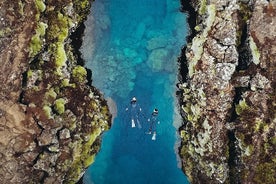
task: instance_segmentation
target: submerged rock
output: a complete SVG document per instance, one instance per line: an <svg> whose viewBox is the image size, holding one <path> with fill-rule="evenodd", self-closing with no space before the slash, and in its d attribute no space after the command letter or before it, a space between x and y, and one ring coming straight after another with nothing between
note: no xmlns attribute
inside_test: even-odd
<svg viewBox="0 0 276 184"><path fill-rule="evenodd" d="M189 11L197 14L191 16L190 23L196 23L191 32L193 37L187 46L180 60L181 64L181 82L179 86L181 113L184 119L180 132L182 142L179 152L182 159L182 167L191 183L275 183L276 163L275 137L276 132L275 111L275 79L276 53L275 49L276 41L276 2L259 0L253 1L230 1L226 0L216 1L202 1L193 0L189 2L183 1L183 8L190 7Z"/></svg>
<svg viewBox="0 0 276 184"><path fill-rule="evenodd" d="M0 2L1 9L0 16L0 27L4 29L0 34L0 58L1 64L0 81L1 85L0 96L0 177L2 183L76 183L93 160L100 147L100 135L110 127L111 117L106 102L98 90L91 86L90 72L83 67L83 63L78 50L81 44L81 37L83 33L83 22L88 14L90 7L90 2L85 0L51 1L44 2L43 0L29 1L4 1ZM106 29L109 23L106 19L102 22L102 29Z"/></svg>
<svg viewBox="0 0 276 184"><path fill-rule="evenodd" d="M154 71L161 71L165 69L164 66L165 68L165 62L168 62L169 56L169 51L165 49L161 48L160 49L156 49L151 52L149 56L147 61L147 65Z"/></svg>

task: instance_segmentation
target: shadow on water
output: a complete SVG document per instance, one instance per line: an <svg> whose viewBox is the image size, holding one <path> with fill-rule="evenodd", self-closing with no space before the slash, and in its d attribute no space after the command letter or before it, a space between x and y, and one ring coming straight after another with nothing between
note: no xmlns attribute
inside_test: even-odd
<svg viewBox="0 0 276 184"><path fill-rule="evenodd" d="M127 183L136 184L168 184L189 183L178 165L174 146L177 141L177 130L173 125L176 121L174 97L177 74L177 58L185 41L186 30L186 16L179 11L180 4L179 0L131 0L101 0L92 4L92 12L87 21L82 54L87 62L86 66L93 71L93 84L103 92L106 97L110 97L117 103L117 115L111 129L103 135L102 147L96 158L94 164L85 172L84 183L107 184ZM139 119L142 125L141 129L131 127L131 120L129 112L125 110L133 96L137 98L142 110ZM145 134L149 128L148 118L154 108L158 108L160 122L157 126L157 133L156 140L152 141L152 135Z"/></svg>

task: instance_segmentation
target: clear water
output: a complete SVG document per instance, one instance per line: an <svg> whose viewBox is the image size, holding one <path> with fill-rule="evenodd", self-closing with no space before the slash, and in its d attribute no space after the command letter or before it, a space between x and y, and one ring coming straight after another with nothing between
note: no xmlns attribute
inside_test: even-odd
<svg viewBox="0 0 276 184"><path fill-rule="evenodd" d="M179 0L96 0L92 5L92 12L86 23L86 29L82 51L83 55L87 62L87 67L93 70L93 84L103 92L106 98L111 97L117 106L117 115L110 130L103 135L102 147L96 158L94 164L85 172L84 183L89 184L93 183L98 184L184 184L188 182L180 167L179 161L176 153L178 138L176 128L180 122L175 101L175 85L177 77L177 60L182 46L185 42L186 28L186 16L179 12L180 4ZM125 109L134 95L137 99L143 113L139 116L142 128L132 128L130 114ZM150 116L153 108L158 108L160 124L157 124L157 134L155 142L150 135L146 135L150 124L146 121Z"/></svg>

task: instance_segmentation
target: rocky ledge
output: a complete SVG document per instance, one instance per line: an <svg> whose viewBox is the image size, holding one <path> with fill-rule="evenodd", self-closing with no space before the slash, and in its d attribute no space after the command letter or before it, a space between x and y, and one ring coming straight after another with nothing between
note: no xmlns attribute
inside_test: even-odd
<svg viewBox="0 0 276 184"><path fill-rule="evenodd" d="M79 48L84 27L83 22L89 13L90 5L89 0L27 0L16 0L12 1L4 0L0 2L0 59L1 63L0 82L1 87L0 98L0 171L1 183L75 183L82 175L84 171L93 161L95 155L99 150L101 133L109 128L111 119L107 105L101 94L91 85L91 72L83 67L83 62L80 57Z"/></svg>
<svg viewBox="0 0 276 184"><path fill-rule="evenodd" d="M179 96L181 107L181 113L185 120L180 130L182 142L179 152L182 159L182 166L191 183L276 183L276 138L275 99L276 33L276 1L260 0L204 0L200 1L196 0L186 1L182 0L183 10L190 13L189 22L191 26L191 35L180 59L181 68L180 73Z"/></svg>

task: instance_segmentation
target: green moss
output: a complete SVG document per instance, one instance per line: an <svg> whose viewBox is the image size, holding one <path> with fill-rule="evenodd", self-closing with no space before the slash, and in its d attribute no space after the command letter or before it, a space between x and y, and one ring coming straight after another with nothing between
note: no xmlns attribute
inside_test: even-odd
<svg viewBox="0 0 276 184"><path fill-rule="evenodd" d="M264 162L266 163L261 163L257 166L253 181L256 183L268 183L276 183L276 176L275 178L276 168L275 170L276 166L275 163L270 162L272 163Z"/></svg>
<svg viewBox="0 0 276 184"><path fill-rule="evenodd" d="M246 104L245 99L242 100L241 101L240 99L239 104L236 105L235 109L237 114L239 115L245 110L249 108L250 107Z"/></svg>
<svg viewBox="0 0 276 184"><path fill-rule="evenodd" d="M59 29L58 40L59 42L63 42L68 36L69 24L69 17L64 15L60 13L58 13L58 23Z"/></svg>
<svg viewBox="0 0 276 184"><path fill-rule="evenodd" d="M87 158L84 162L84 167L87 168L88 167L93 163L95 159L95 155L91 155L91 156Z"/></svg>
<svg viewBox="0 0 276 184"><path fill-rule="evenodd" d="M57 37L58 42L59 42L63 43L67 38L69 33L69 29L73 26L72 20L70 17L59 12L55 13L51 13L51 18L49 21L51 26L49 27L47 37L50 40L56 40Z"/></svg>
<svg viewBox="0 0 276 184"><path fill-rule="evenodd" d="M0 39L2 37L6 37L11 33L11 29L9 28L3 28L5 29L1 29L0 32Z"/></svg>
<svg viewBox="0 0 276 184"><path fill-rule="evenodd" d="M56 54L55 63L58 68L64 66L66 63L67 58L63 43L59 42L57 43L56 44Z"/></svg>
<svg viewBox="0 0 276 184"><path fill-rule="evenodd" d="M91 153L91 147L97 138L101 133L101 129L99 128L96 129L96 130L92 132L89 136L90 136L89 140L83 145L83 149L81 154L81 158L83 158L84 167L87 167L93 163L94 159L94 154Z"/></svg>
<svg viewBox="0 0 276 184"><path fill-rule="evenodd" d="M252 10L251 10L249 5L246 3L244 3L240 2L239 4L240 8L240 12L242 19L244 22L248 21L252 14Z"/></svg>
<svg viewBox="0 0 276 184"><path fill-rule="evenodd" d="M186 131L182 130L180 132L180 136L184 141L188 139L188 133L187 135Z"/></svg>
<svg viewBox="0 0 276 184"><path fill-rule="evenodd" d="M107 106L102 106L101 110L102 114L107 115L109 115L109 110Z"/></svg>
<svg viewBox="0 0 276 184"><path fill-rule="evenodd" d="M101 129L100 128L96 128L89 136L89 140L86 142L82 141L84 140L80 140L77 142L72 143L69 145L72 149L73 147L73 158L74 160L71 166L68 177L66 183L75 183L79 177L81 173L82 171L83 173L84 168L87 167L93 163L94 161L95 153L94 155L91 151L91 147L94 143L97 138L101 133Z"/></svg>
<svg viewBox="0 0 276 184"><path fill-rule="evenodd" d="M86 69L84 67L80 66L76 66L73 70L72 72L73 78L77 79L77 81L82 82L86 81L87 73Z"/></svg>
<svg viewBox="0 0 276 184"><path fill-rule="evenodd" d="M66 65L67 57L66 51L65 49L64 42L67 38L68 36L69 28L70 28L68 24L69 19L68 16L63 15L63 14L59 12L56 14L57 13L52 13L51 15L51 19L48 21L50 22L47 34L47 39L52 40L53 40L54 44L51 44L50 49L53 54L55 57L55 64L57 68L56 71L58 76L62 76L63 75L61 69L61 67Z"/></svg>
<svg viewBox="0 0 276 184"><path fill-rule="evenodd" d="M48 25L42 22L39 22L36 29L36 34L32 37L30 45L30 56L33 57L40 51L43 45L43 39L45 35L45 32L48 26Z"/></svg>
<svg viewBox="0 0 276 184"><path fill-rule="evenodd" d="M256 44L251 36L249 38L249 44L251 52L253 58L251 59L253 59L253 63L257 65L260 63L260 53L258 49Z"/></svg>
<svg viewBox="0 0 276 184"><path fill-rule="evenodd" d="M268 124L266 124L263 126L263 130L265 133L269 132L269 128L270 129Z"/></svg>
<svg viewBox="0 0 276 184"><path fill-rule="evenodd" d="M263 130L264 128L265 123L263 122L259 119L257 119L255 123L254 130L254 132L259 132Z"/></svg>
<svg viewBox="0 0 276 184"><path fill-rule="evenodd" d="M70 83L70 80L68 79L63 79L62 81L62 85L61 83L62 87L70 87L75 88L76 86L76 84L74 83Z"/></svg>
<svg viewBox="0 0 276 184"><path fill-rule="evenodd" d="M18 10L20 15L23 16L24 14L24 8L25 4L23 3L22 2L21 0L18 2L19 10Z"/></svg>
<svg viewBox="0 0 276 184"><path fill-rule="evenodd" d="M37 9L37 14L35 15L36 21L39 21L40 19L40 13L45 11L46 7L46 5L45 5L43 0L35 0L35 5Z"/></svg>
<svg viewBox="0 0 276 184"><path fill-rule="evenodd" d="M44 105L46 106L43 106L43 110L47 118L50 119L51 117L52 111L51 107L48 106L48 105Z"/></svg>
<svg viewBox="0 0 276 184"><path fill-rule="evenodd" d="M194 30L199 31L201 30L201 27L198 25L194 27Z"/></svg>
<svg viewBox="0 0 276 184"><path fill-rule="evenodd" d="M28 79L32 77L33 73L33 71L29 69L27 72L27 77Z"/></svg>
<svg viewBox="0 0 276 184"><path fill-rule="evenodd" d="M251 156L254 150L254 146L252 145L248 145L244 150L244 155L249 156L247 157Z"/></svg>
<svg viewBox="0 0 276 184"><path fill-rule="evenodd" d="M33 36L31 40L30 52L30 56L32 57L34 56L41 50L42 46L42 42L39 36L39 34L38 36L37 34Z"/></svg>
<svg viewBox="0 0 276 184"><path fill-rule="evenodd" d="M65 110L65 100L62 98L60 98L56 100L54 105L54 109L59 113L57 114L63 114Z"/></svg>
<svg viewBox="0 0 276 184"><path fill-rule="evenodd" d="M80 158L77 159L79 160L74 161L74 162L71 166L69 172L68 179L67 177L65 183L71 184L75 184L78 179L79 179L80 175L81 174L83 170L82 169L82 164Z"/></svg>
<svg viewBox="0 0 276 184"><path fill-rule="evenodd" d="M46 8L46 6L43 1L44 0L35 0L35 3L37 7L40 12L44 12Z"/></svg>
<svg viewBox="0 0 276 184"><path fill-rule="evenodd" d="M206 8L207 0L201 0L200 3L199 14L201 15L205 14L206 10Z"/></svg>
<svg viewBox="0 0 276 184"><path fill-rule="evenodd" d="M71 120L71 121L68 125L68 129L71 131L75 130L77 126L77 124L76 120Z"/></svg>
<svg viewBox="0 0 276 184"><path fill-rule="evenodd" d="M86 16L86 13L89 11L90 7L90 1L88 0L73 0L73 4L75 9L76 9L77 12L81 12L77 15L77 20L80 21L84 20Z"/></svg>
<svg viewBox="0 0 276 184"><path fill-rule="evenodd" d="M195 67L197 63L200 59L202 55L203 51L203 46L205 41L206 41L208 34L208 33L211 29L212 26L215 19L216 12L216 8L215 5L208 5L207 8L208 17L204 23L206 25L204 30L203 30L202 34L195 37L194 37L192 42L191 49L193 53L193 56L189 62L188 71L190 77L194 74L195 70Z"/></svg>
<svg viewBox="0 0 276 184"><path fill-rule="evenodd" d="M47 101L50 101L51 99L54 100L56 99L57 95L53 88L50 88L49 91L48 90L45 94L45 97Z"/></svg>
<svg viewBox="0 0 276 184"><path fill-rule="evenodd" d="M192 123L196 127L201 116L201 114L202 108L206 106L206 99L205 94L202 88L197 88L196 90L195 86L191 85L192 86L187 86L189 85L185 83L180 86L180 87L183 91L183 101L184 105L182 105L182 110L185 112L187 120Z"/></svg>

